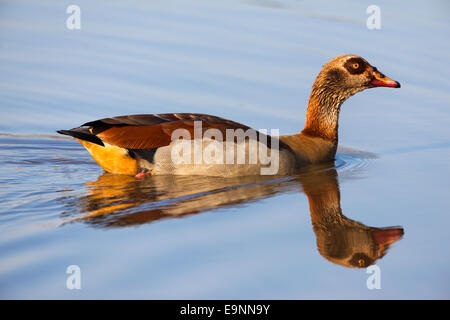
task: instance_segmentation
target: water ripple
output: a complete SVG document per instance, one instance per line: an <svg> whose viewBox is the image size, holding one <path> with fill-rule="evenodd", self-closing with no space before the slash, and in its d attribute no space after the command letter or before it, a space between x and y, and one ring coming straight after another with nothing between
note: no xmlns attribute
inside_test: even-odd
<svg viewBox="0 0 450 320"><path fill-rule="evenodd" d="M338 150L335 163L312 166L292 176L268 176L225 178L215 177L187 177L157 176L150 179L138 180L133 177L105 173L93 160L83 147L73 140L51 135L17 135L2 133L0 137L1 153L0 170L3 174L0 182L14 187L13 193L7 188L0 188L0 198L5 205L0 211L4 213L0 218L3 222L40 217L45 217L45 226L62 225L78 221L84 221L96 226L119 226L145 223L167 218L180 217L219 208L242 205L280 194L302 191L301 182L311 176L325 174L337 170L341 178L353 178L362 176L371 160L376 159L377 155L364 151L342 147ZM49 215L48 210L54 213Z"/></svg>

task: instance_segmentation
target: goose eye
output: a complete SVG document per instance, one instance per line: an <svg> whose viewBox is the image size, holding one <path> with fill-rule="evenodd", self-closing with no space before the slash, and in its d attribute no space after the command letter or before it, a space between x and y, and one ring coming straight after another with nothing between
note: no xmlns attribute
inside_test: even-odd
<svg viewBox="0 0 450 320"><path fill-rule="evenodd" d="M365 266L365 262L364 259L360 259L358 260L358 264L360 267L364 267Z"/></svg>
<svg viewBox="0 0 450 320"><path fill-rule="evenodd" d="M355 63L351 66L355 69L358 69L359 67L359 63Z"/></svg>

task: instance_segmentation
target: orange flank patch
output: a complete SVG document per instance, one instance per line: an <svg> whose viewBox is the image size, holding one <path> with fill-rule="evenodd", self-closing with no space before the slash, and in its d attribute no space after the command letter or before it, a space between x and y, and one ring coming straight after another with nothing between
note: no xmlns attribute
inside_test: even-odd
<svg viewBox="0 0 450 320"><path fill-rule="evenodd" d="M129 156L128 152L126 149L111 145L105 144L105 147L84 140L76 139L78 141L88 150L95 161L105 170L111 173L118 174L133 175L137 175L137 161Z"/></svg>

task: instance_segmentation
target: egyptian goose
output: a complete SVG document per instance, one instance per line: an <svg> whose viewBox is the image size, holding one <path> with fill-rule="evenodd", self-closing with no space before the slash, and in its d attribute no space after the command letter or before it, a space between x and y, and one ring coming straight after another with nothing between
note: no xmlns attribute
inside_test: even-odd
<svg viewBox="0 0 450 320"><path fill-rule="evenodd" d="M142 176L149 174L233 176L264 174L287 174L307 165L334 160L338 142L338 121L340 108L343 102L351 96L366 89L376 87L390 87L399 88L400 84L384 75L362 58L355 55L342 55L331 60L323 66L313 85L307 109L305 128L298 134L279 136L268 136L260 132L252 135L252 129L245 125L219 117L204 114L186 113L135 115L112 117L89 122L80 127L69 130L61 130L57 132L74 137L88 150L96 162L105 170L112 173ZM207 149L211 157L207 161L201 157ZM246 134L243 141L238 139L242 133ZM245 152L243 158L239 155L239 151ZM257 139L256 145L249 142ZM174 154L183 159L174 159ZM188 143L191 148L183 149ZM259 154L256 160L251 156ZM265 152L265 158L260 156Z"/></svg>

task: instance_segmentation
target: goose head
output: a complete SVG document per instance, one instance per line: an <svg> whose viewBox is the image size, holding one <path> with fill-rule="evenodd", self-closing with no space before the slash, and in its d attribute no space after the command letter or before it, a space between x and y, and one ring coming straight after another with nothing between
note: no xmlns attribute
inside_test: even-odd
<svg viewBox="0 0 450 320"><path fill-rule="evenodd" d="M359 56L350 54L336 57L324 65L315 82L314 86L322 89L326 89L344 97L347 97L369 88L380 87L385 87L400 88L400 83L387 77L363 58Z"/></svg>
<svg viewBox="0 0 450 320"><path fill-rule="evenodd" d="M383 87L400 88L400 83L386 76L362 57L351 54L337 56L325 64L315 80L312 89L308 105L305 128L303 129L302 133L307 135L320 137L332 141L337 142L337 137L338 119L340 108L343 102L351 96L366 89L378 87Z"/></svg>

